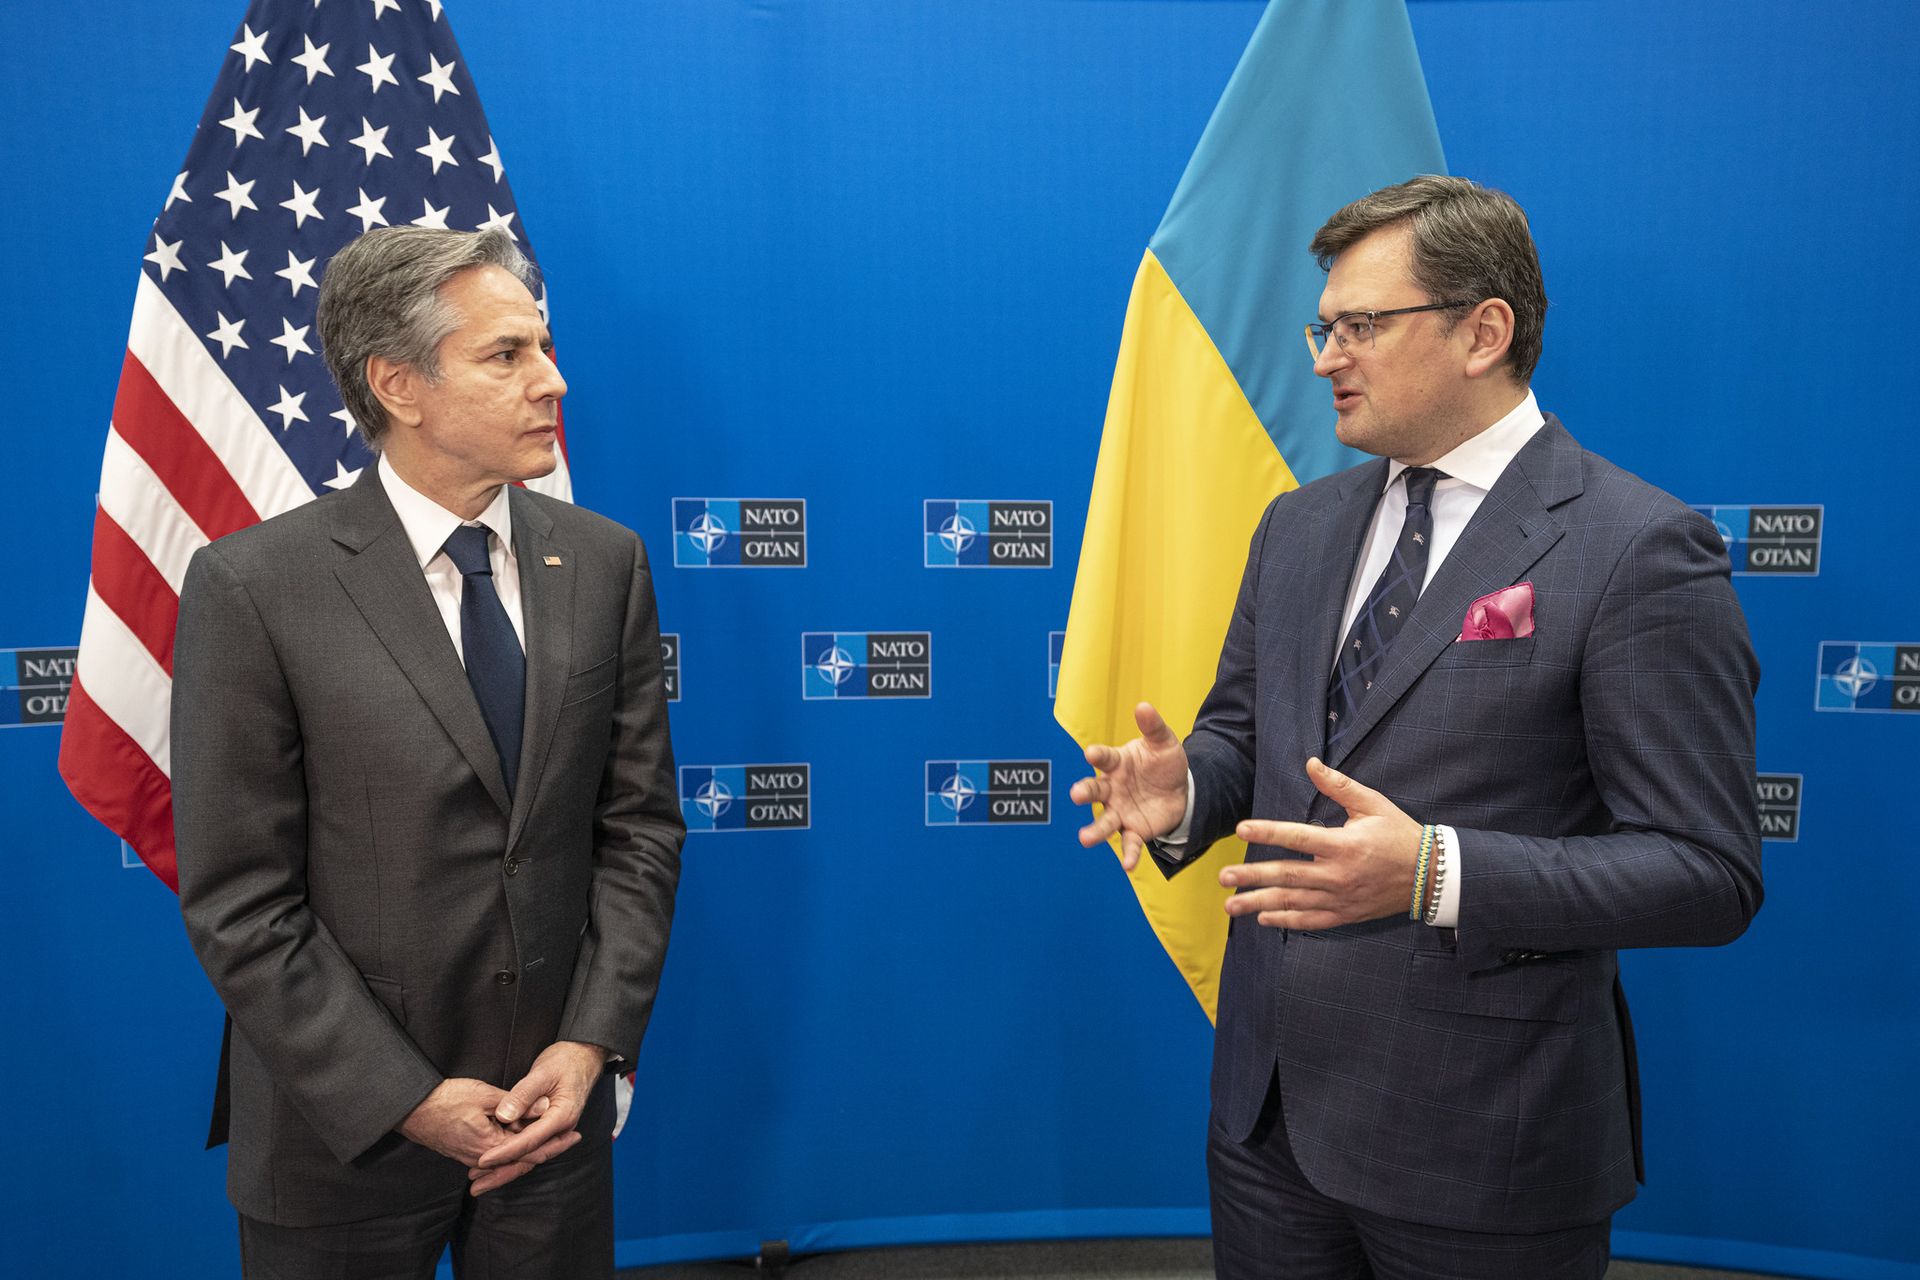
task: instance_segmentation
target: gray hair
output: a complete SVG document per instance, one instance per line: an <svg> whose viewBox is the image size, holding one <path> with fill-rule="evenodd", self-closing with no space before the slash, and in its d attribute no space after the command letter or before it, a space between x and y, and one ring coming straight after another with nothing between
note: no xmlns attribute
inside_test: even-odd
<svg viewBox="0 0 1920 1280"><path fill-rule="evenodd" d="M373 228L348 243L326 266L318 295L316 325L323 353L346 408L360 428L365 442L378 453L389 422L384 408L369 386L366 370L368 358L377 355L413 367L430 381L439 380L438 346L465 321L441 290L462 272L487 265L502 267L532 291L537 289L536 269L503 229L468 232L409 226Z"/></svg>
<svg viewBox="0 0 1920 1280"><path fill-rule="evenodd" d="M1337 257L1373 232L1405 223L1412 229L1411 277L1435 302L1461 300L1476 304L1492 297L1505 300L1514 312L1514 331L1507 359L1509 374L1521 385L1529 380L1540 358L1547 301L1536 249L1524 210L1507 194L1456 176L1422 175L1363 197L1337 211L1316 233L1309 248L1325 271Z"/></svg>

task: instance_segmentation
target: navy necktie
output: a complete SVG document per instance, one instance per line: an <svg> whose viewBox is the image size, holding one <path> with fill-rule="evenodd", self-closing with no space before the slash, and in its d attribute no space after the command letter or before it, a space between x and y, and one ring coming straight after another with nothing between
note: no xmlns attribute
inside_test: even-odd
<svg viewBox="0 0 1920 1280"><path fill-rule="evenodd" d="M1386 654L1416 603L1426 577L1432 533L1431 497L1442 472L1420 466L1402 472L1407 488L1407 507L1404 522L1390 560L1368 594L1344 642L1331 682L1328 700L1327 746L1330 751L1352 722L1373 682L1384 669Z"/></svg>
<svg viewBox="0 0 1920 1280"><path fill-rule="evenodd" d="M462 526L449 537L444 549L464 578L460 612L462 650L467 676L498 754L509 796L516 784L524 715L525 657L516 633L496 589L489 558L489 530L481 526Z"/></svg>

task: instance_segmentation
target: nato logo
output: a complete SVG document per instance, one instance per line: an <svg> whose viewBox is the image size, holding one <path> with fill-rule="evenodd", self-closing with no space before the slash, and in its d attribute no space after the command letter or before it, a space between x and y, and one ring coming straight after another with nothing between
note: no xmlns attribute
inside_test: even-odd
<svg viewBox="0 0 1920 1280"><path fill-rule="evenodd" d="M1050 821L1050 760L965 761L929 761L926 765L926 825L1045 824Z"/></svg>
<svg viewBox="0 0 1920 1280"><path fill-rule="evenodd" d="M678 702L681 696L680 637L677 633L661 633L661 650L665 696L667 702Z"/></svg>
<svg viewBox="0 0 1920 1280"><path fill-rule="evenodd" d="M805 567L807 562L806 507L805 499L674 498L673 502L674 560L676 567L699 568L722 567Z"/></svg>
<svg viewBox="0 0 1920 1280"><path fill-rule="evenodd" d="M1804 506L1697 506L1692 508L1712 521L1726 545L1734 575L1818 576L1824 511L1823 505Z"/></svg>
<svg viewBox="0 0 1920 1280"><path fill-rule="evenodd" d="M930 632L884 632L814 633L802 635L802 695L806 700L931 697L931 653Z"/></svg>
<svg viewBox="0 0 1920 1280"><path fill-rule="evenodd" d="M1802 799L1803 777L1799 774L1759 774L1756 778L1756 795L1758 806L1760 832L1763 839L1786 843L1797 842Z"/></svg>
<svg viewBox="0 0 1920 1280"><path fill-rule="evenodd" d="M689 831L714 831L718 832L808 828L810 824L810 765L801 763L717 766L681 766L678 771L678 786L682 815Z"/></svg>
<svg viewBox="0 0 1920 1280"><path fill-rule="evenodd" d="M1823 641L1820 645L1816 709L1824 711L1889 712L1920 712L1920 644Z"/></svg>
<svg viewBox="0 0 1920 1280"><path fill-rule="evenodd" d="M1052 566L1053 518L1050 501L946 500L927 499L923 503L924 563L926 567L1046 568Z"/></svg>
<svg viewBox="0 0 1920 1280"><path fill-rule="evenodd" d="M60 724L64 718L68 694L75 672L77 648L25 648L0 650L0 727Z"/></svg>
<svg viewBox="0 0 1920 1280"><path fill-rule="evenodd" d="M1048 633L1048 699L1054 699L1057 695L1057 685L1064 648L1065 632L1053 631Z"/></svg>

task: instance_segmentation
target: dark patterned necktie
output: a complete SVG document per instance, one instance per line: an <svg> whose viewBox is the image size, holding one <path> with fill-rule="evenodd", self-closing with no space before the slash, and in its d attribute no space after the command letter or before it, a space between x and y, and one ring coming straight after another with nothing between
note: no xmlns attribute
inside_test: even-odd
<svg viewBox="0 0 1920 1280"><path fill-rule="evenodd" d="M1407 505L1404 522L1389 562L1367 596L1345 640L1330 685L1328 700L1327 747L1330 752L1350 725L1378 675L1383 671L1386 655L1417 600L1426 577L1432 533L1431 496L1442 473L1429 467L1406 469Z"/></svg>
<svg viewBox="0 0 1920 1280"><path fill-rule="evenodd" d="M479 526L462 526L448 538L444 550L464 577L460 609L461 645L467 676L498 754L509 796L516 784L524 715L525 657L516 633L495 587L488 551L489 529Z"/></svg>

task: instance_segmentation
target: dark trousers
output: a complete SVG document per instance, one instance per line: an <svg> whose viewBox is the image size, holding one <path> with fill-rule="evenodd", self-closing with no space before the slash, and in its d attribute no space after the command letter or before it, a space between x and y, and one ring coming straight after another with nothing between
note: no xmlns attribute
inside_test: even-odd
<svg viewBox="0 0 1920 1280"><path fill-rule="evenodd" d="M479 1197L461 1194L412 1210L363 1222L315 1227L285 1227L241 1216L239 1224L243 1280L431 1280L443 1251L451 1244L454 1273L460 1280L611 1280L614 1269L610 1091L603 1086L589 1103L582 1124L583 1139L571 1150L503 1187Z"/></svg>
<svg viewBox="0 0 1920 1280"><path fill-rule="evenodd" d="M1493 1234L1429 1226L1389 1218L1335 1201L1318 1192L1299 1169L1288 1141L1277 1082L1270 1085L1261 1117L1245 1144L1234 1142L1214 1123L1209 1124L1208 1157L1215 1267L1219 1280L1603 1280L1610 1253L1610 1220L1571 1229L1530 1235Z"/></svg>

